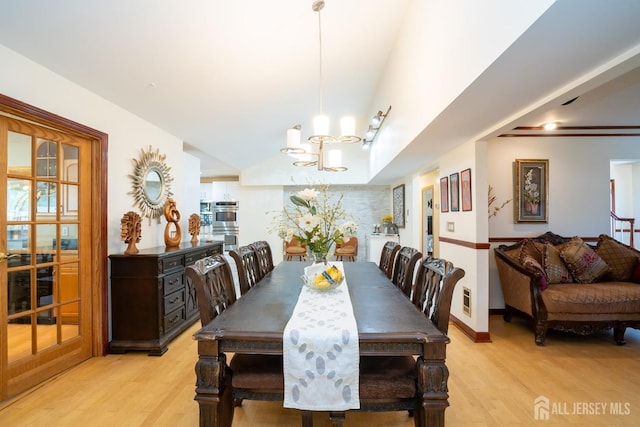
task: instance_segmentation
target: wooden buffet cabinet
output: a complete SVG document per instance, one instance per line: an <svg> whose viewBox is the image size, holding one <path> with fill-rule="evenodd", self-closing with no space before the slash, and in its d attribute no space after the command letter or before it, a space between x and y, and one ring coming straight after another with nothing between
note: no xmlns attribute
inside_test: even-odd
<svg viewBox="0 0 640 427"><path fill-rule="evenodd" d="M195 290L184 278L185 267L204 257L223 253L223 242L216 241L207 243L200 242L195 244L184 242L178 247L172 248L159 247L140 250L136 255L113 254L109 256L111 269L110 281L111 301L111 339L109 347L111 353L121 353L131 350L149 351L149 355L161 356L167 349L167 344L178 335L199 319Z"/></svg>

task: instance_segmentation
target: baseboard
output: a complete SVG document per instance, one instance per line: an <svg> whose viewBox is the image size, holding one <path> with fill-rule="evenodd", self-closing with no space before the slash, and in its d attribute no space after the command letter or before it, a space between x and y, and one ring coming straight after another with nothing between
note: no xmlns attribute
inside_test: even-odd
<svg viewBox="0 0 640 427"><path fill-rule="evenodd" d="M490 343L491 341L489 332L477 332L472 329L466 324L457 318L453 315L450 315L450 322L454 324L459 329L469 338L476 343Z"/></svg>

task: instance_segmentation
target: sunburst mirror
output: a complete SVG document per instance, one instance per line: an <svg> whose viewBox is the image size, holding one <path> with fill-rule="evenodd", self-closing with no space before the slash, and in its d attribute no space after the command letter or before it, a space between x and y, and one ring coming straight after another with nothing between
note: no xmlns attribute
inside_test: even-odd
<svg viewBox="0 0 640 427"><path fill-rule="evenodd" d="M147 151L141 150L140 159L133 159L135 166L134 173L129 175L132 179L133 183L133 190L128 193L133 195L134 199L140 210L143 218L148 218L149 224L154 217L160 222L160 218L164 212L164 206L169 197L173 195L170 188L173 179L170 174L170 167L166 165L165 161L166 155L161 155L158 148L154 152L150 145Z"/></svg>

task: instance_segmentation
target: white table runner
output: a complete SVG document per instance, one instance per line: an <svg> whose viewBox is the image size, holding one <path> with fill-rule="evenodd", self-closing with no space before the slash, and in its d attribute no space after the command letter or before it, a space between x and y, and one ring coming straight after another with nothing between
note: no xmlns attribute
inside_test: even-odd
<svg viewBox="0 0 640 427"><path fill-rule="evenodd" d="M328 291L316 291L303 286L300 296L289 321L284 330L283 343L283 361L285 388L284 407L318 411L359 409L359 343L356 323L345 277L344 281L338 288ZM342 262L330 262L329 265L335 265L344 272Z"/></svg>

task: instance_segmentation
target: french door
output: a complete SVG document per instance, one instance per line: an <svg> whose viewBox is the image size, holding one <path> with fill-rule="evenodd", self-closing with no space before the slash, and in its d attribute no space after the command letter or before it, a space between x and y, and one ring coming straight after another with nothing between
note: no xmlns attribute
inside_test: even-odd
<svg viewBox="0 0 640 427"><path fill-rule="evenodd" d="M7 116L0 116L0 175L4 184L0 184L0 230L7 230L0 238L0 400L13 396L92 356L91 241L91 143L83 138Z"/></svg>

